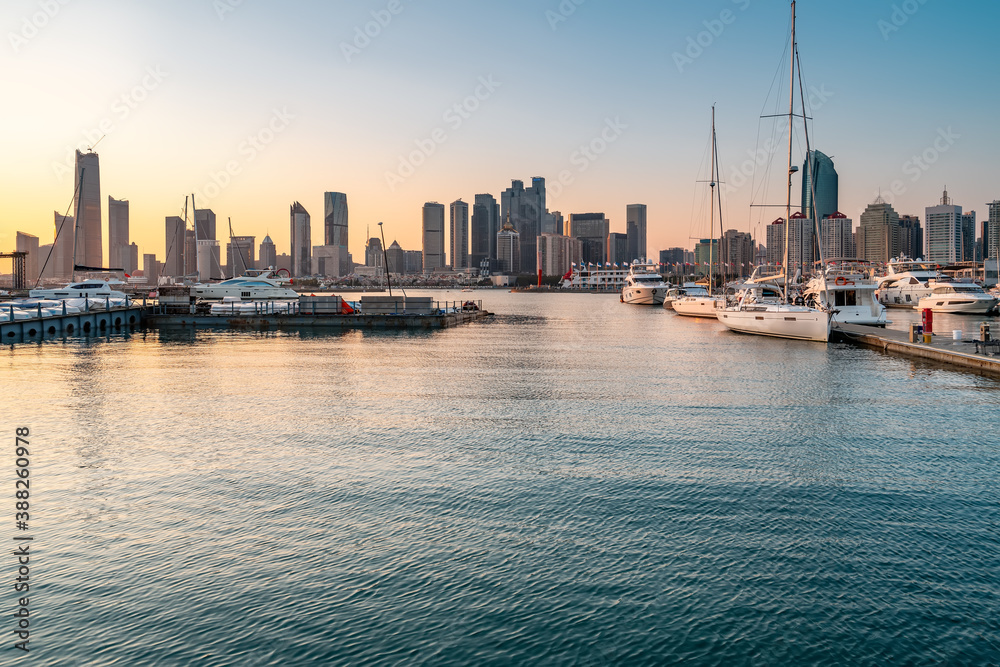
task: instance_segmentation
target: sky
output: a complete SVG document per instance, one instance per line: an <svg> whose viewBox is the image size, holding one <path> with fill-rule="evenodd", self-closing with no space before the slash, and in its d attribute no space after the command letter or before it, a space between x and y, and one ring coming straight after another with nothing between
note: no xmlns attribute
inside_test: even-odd
<svg viewBox="0 0 1000 667"><path fill-rule="evenodd" d="M281 254L289 250L289 206L299 200L312 216L314 245L321 241L324 191L347 192L350 214L350 251L359 263L367 236L382 220L387 241L418 250L423 202L472 201L478 192L499 195L515 179L547 178L549 209L564 213L605 212L614 231L624 232L627 204L647 203L649 254L707 237L710 117L715 105L725 227L763 236L761 225L783 214L787 144L767 114L787 112L787 49L791 4L775 0L646 1L560 0L469 2L450 0L267 1L263 0L7 0L0 9L3 143L0 152L0 252L13 250L16 230L52 240L54 211L72 213L74 149L98 145L107 259L107 195L130 201L131 241L164 258L164 217L182 214L186 195L217 214L220 237L229 219L236 235L271 236ZM839 209L858 223L861 211L880 194L900 213L923 215L947 187L954 202L985 217L986 203L1000 198L995 157L998 148L995 26L1000 15L998 3L947 3L942 0L801 0L797 5L797 33L813 146L832 157L840 177ZM805 158L800 125L796 127L795 163Z"/></svg>

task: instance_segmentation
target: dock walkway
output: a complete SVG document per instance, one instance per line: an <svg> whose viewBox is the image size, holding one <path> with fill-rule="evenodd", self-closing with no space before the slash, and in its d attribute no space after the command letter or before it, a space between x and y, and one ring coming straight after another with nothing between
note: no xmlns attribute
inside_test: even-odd
<svg viewBox="0 0 1000 667"><path fill-rule="evenodd" d="M944 364L968 369L994 376L1000 376L1000 357L994 352L998 349L993 346L976 345L976 340L956 340L939 335L932 335L932 343L910 342L908 333L891 329L879 329L861 325L841 324L834 323L831 330L831 340L838 339L902 356L924 359Z"/></svg>

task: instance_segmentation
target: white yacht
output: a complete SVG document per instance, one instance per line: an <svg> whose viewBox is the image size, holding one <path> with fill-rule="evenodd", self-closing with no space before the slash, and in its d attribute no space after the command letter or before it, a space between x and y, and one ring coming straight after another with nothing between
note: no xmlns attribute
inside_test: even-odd
<svg viewBox="0 0 1000 667"><path fill-rule="evenodd" d="M984 314L993 308L997 303L997 298L989 294L980 286L974 283L948 282L938 282L931 286L931 293L927 296L920 298L915 308L920 309L929 309L934 312L980 314Z"/></svg>
<svg viewBox="0 0 1000 667"><path fill-rule="evenodd" d="M871 267L867 262L849 259L828 259L824 270L808 282L803 295L806 304L819 309L831 311L831 322L885 327L887 323L885 306L879 302L875 294L877 286L871 276Z"/></svg>
<svg viewBox="0 0 1000 667"><path fill-rule="evenodd" d="M228 296L248 300L293 299L298 299L298 293L284 283L273 269L261 269L259 270L247 270L244 275L212 284L197 284L191 287L191 296L205 300L221 300Z"/></svg>
<svg viewBox="0 0 1000 667"><path fill-rule="evenodd" d="M687 282L678 287L670 287L665 295L663 303L663 307L667 309L672 309L674 300L684 296L708 296L708 290L704 287L696 283Z"/></svg>
<svg viewBox="0 0 1000 667"><path fill-rule="evenodd" d="M913 308L924 297L929 296L935 283L948 281L949 277L939 271L934 263L924 261L920 259L914 260L902 256L887 262L887 274L878 278L877 293L879 301L887 307Z"/></svg>
<svg viewBox="0 0 1000 667"><path fill-rule="evenodd" d="M47 289L34 289L29 291L29 298L51 299L56 300L85 298L103 300L107 299L118 300L123 300L127 298L124 292L112 289L108 282L97 280L88 280L80 282L71 283L61 288Z"/></svg>
<svg viewBox="0 0 1000 667"><path fill-rule="evenodd" d="M621 301L625 303L643 305L661 305L670 285L663 280L654 262L635 260L631 265L621 295Z"/></svg>

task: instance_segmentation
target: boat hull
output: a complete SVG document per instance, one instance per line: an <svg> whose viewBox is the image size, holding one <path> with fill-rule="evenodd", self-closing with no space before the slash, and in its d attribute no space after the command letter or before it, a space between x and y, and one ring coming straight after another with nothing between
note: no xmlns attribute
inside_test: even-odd
<svg viewBox="0 0 1000 667"><path fill-rule="evenodd" d="M621 300L625 303L637 305L662 305L665 296L668 288L664 287L655 287L651 288L647 287L627 286L622 290Z"/></svg>
<svg viewBox="0 0 1000 667"><path fill-rule="evenodd" d="M737 332L826 343L829 339L830 321L829 313L801 306L752 306L744 309L721 309L717 311L717 319L729 329Z"/></svg>
<svg viewBox="0 0 1000 667"><path fill-rule="evenodd" d="M945 313L968 314L984 314L988 312L997 304L997 300L992 298L984 299L972 299L964 298L953 300L944 300L932 296L920 300L914 308L918 310L929 309L934 312Z"/></svg>
<svg viewBox="0 0 1000 667"><path fill-rule="evenodd" d="M721 305L721 297L684 297L674 300L672 306L674 311L680 315L692 317L712 318L716 318L717 310Z"/></svg>

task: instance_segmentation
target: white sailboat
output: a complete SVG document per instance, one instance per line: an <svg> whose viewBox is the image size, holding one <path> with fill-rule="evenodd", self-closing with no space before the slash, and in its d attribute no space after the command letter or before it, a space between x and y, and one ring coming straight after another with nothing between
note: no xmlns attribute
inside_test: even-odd
<svg viewBox="0 0 1000 667"><path fill-rule="evenodd" d="M820 309L789 303L788 284L789 246L792 176L799 170L792 162L793 141L794 95L796 79L795 0L791 4L792 11L791 30L791 57L788 123L789 140L788 151L788 168L784 253L782 265L782 303L760 303L755 293L761 283L755 283L756 287L742 289L734 303L716 311L718 320L728 328L738 332L820 342L826 343L829 339L830 325L830 312Z"/></svg>
<svg viewBox="0 0 1000 667"><path fill-rule="evenodd" d="M724 305L724 297L713 293L713 266L712 257L716 244L710 242L709 281L708 294L687 294L678 296L672 300L672 308L679 315L694 317L716 318L716 310ZM716 193L715 189L718 171L718 161L715 124L715 109L713 105L712 110L711 149L710 209L709 231L711 236L714 232L714 217L717 193L719 197L720 240L722 225L721 192ZM716 247L720 250L714 254L718 257L721 281L721 243Z"/></svg>

